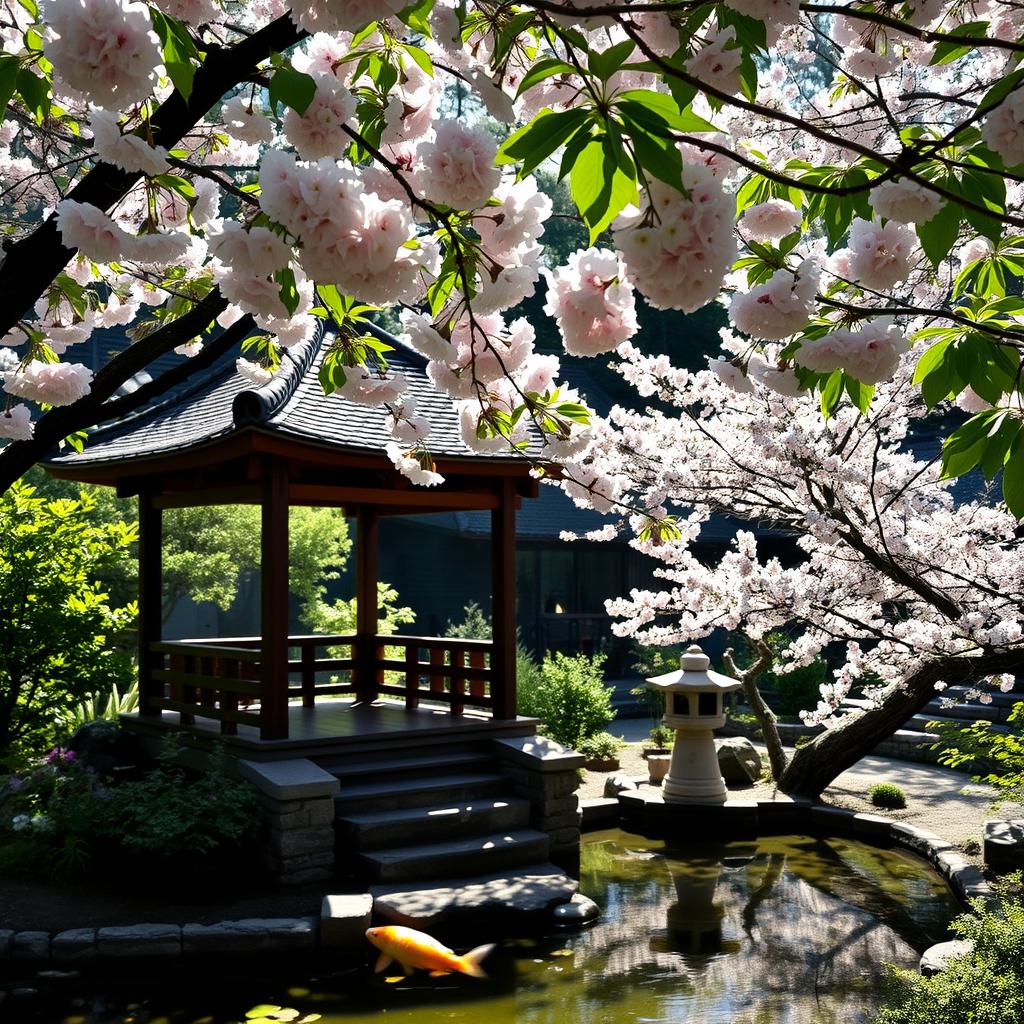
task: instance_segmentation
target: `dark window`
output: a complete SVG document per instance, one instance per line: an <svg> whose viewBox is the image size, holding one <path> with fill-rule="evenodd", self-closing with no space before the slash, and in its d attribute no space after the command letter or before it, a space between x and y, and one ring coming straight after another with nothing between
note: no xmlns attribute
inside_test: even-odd
<svg viewBox="0 0 1024 1024"><path fill-rule="evenodd" d="M677 693L672 693L673 701L673 714L685 716L689 714L689 700L687 694Z"/></svg>
<svg viewBox="0 0 1024 1024"><path fill-rule="evenodd" d="M717 694L713 693L699 693L699 699L698 714L701 716L714 716L719 714L719 699Z"/></svg>

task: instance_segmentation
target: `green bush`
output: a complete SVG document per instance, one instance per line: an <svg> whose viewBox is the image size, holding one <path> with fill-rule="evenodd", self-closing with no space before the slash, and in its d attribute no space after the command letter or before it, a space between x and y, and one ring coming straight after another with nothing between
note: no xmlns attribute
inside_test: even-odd
<svg viewBox="0 0 1024 1024"><path fill-rule="evenodd" d="M613 689L605 685L603 679L604 655L587 656L582 654L574 656L557 653L545 657L541 670L541 678L519 689L519 704L521 713L539 718L547 735L567 747L575 748L587 738L602 730L615 715L610 701Z"/></svg>
<svg viewBox="0 0 1024 1024"><path fill-rule="evenodd" d="M56 723L93 694L109 692L114 685L129 686L134 672L122 636L135 618L136 606L112 607L103 579L125 561L136 529L123 522L95 525L95 500L85 493L79 500L38 498L31 487L15 484L0 496L0 762L15 767L47 750L54 743Z"/></svg>
<svg viewBox="0 0 1024 1024"><path fill-rule="evenodd" d="M236 866L244 843L254 839L258 825L258 798L253 788L229 774L227 753L216 747L204 771L187 771L177 764L178 740L171 736L162 748L156 767L141 778L116 784L80 767L74 753L57 747L29 772L9 778L0 793L0 868L24 874L82 875L86 870L156 869L182 879L194 870L213 866L219 858L230 856Z"/></svg>
<svg viewBox="0 0 1024 1024"><path fill-rule="evenodd" d="M1016 803L1024 801L1024 702L1016 702L1007 719L1008 731L993 731L990 721L980 720L963 729L947 722L928 722L929 730L937 732L941 738L943 748L939 757L940 763L951 767L979 771L973 780L993 785L999 792L999 801L1008 800Z"/></svg>
<svg viewBox="0 0 1024 1024"><path fill-rule="evenodd" d="M869 798L874 806L891 809L899 809L906 807L906 800L904 792L898 785L891 783L879 783L871 787L869 791Z"/></svg>
<svg viewBox="0 0 1024 1024"><path fill-rule="evenodd" d="M874 1019L873 1024L1017 1024L1024 1019L1024 910L1019 901L1019 874L1011 885L999 887L997 905L987 908L981 900L973 902L975 913L959 917L951 926L957 935L974 943L974 950L952 961L947 969L931 977L922 977L915 971L890 968L885 1005Z"/></svg>
<svg viewBox="0 0 1024 1024"><path fill-rule="evenodd" d="M672 745L675 735L675 730L663 724L653 727L648 734L652 742L657 746L661 748L668 748Z"/></svg>
<svg viewBox="0 0 1024 1024"><path fill-rule="evenodd" d="M589 760L603 760L615 758L624 745L624 741L606 732L599 732L582 740L578 746L578 752Z"/></svg>

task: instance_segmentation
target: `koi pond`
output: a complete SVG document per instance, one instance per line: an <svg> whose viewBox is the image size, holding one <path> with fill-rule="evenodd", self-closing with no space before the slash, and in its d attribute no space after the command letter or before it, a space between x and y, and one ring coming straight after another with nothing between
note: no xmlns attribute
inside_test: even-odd
<svg viewBox="0 0 1024 1024"><path fill-rule="evenodd" d="M263 964L192 975L176 967L147 978L107 973L101 980L79 979L6 1017L16 1006L10 998L0 1010L0 1018L54 1024L296 1024L317 1014L324 1024L433 1024L444 1021L498 1024L852 1024L868 1019L880 997L884 962L913 968L924 948L947 937L947 925L960 909L942 881L923 861L897 850L883 850L850 840L793 836L677 848L614 830L585 836L580 887L602 907L602 919L587 931L507 941L484 963L490 978L370 975L370 947L365 970L276 975Z"/></svg>

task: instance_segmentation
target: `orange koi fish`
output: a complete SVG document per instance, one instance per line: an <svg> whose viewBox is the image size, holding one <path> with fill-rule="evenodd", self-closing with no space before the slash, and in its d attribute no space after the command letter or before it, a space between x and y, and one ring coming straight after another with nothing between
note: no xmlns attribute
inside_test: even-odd
<svg viewBox="0 0 1024 1024"><path fill-rule="evenodd" d="M408 976L415 969L429 970L431 978L458 972L477 978L487 978L479 963L495 949L494 944L482 945L461 956L456 954L433 937L414 929L398 926L385 926L368 928L365 936L381 952L374 969L376 973L382 971L393 962L397 962Z"/></svg>

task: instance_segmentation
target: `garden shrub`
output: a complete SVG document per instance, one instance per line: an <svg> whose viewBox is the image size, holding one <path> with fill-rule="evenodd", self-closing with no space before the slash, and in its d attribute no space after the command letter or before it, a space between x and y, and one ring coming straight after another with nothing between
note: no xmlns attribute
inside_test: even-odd
<svg viewBox="0 0 1024 1024"><path fill-rule="evenodd" d="M1019 874L1011 882L1000 886L994 906L987 907L981 900L974 901L974 914L962 915L951 926L957 935L974 943L972 951L951 961L947 969L931 977L922 977L915 971L889 968L886 1003L872 1024L1020 1024L1024 1019L1024 909L1020 902L1020 878Z"/></svg>
<svg viewBox="0 0 1024 1024"><path fill-rule="evenodd" d="M994 731L990 722L981 719L964 728L947 723L928 722L928 730L937 732L941 738L943 748L939 756L940 764L956 768L972 768L980 773L972 777L975 781L993 785L999 792L999 801L1010 800L1016 803L1024 801L1024 702L1016 702L1007 719L1007 731Z"/></svg>
<svg viewBox="0 0 1024 1024"><path fill-rule="evenodd" d="M675 730L663 724L659 724L652 728L649 733L650 740L659 748L670 748L674 742L675 734Z"/></svg>
<svg viewBox="0 0 1024 1024"><path fill-rule="evenodd" d="M93 694L110 692L113 686L128 687L134 674L122 635L132 624L136 614L135 604L112 608L103 579L125 560L136 536L134 527L122 522L95 523L95 499L85 493L78 499L39 499L32 488L17 483L0 496L0 762L14 768L43 752L53 744L55 724Z"/></svg>
<svg viewBox="0 0 1024 1024"><path fill-rule="evenodd" d="M589 760L605 760L615 758L624 745L624 740L603 731L594 734L582 740L578 745L578 752Z"/></svg>
<svg viewBox="0 0 1024 1024"><path fill-rule="evenodd" d="M228 755L219 747L215 748L204 771L187 771L176 762L179 750L177 737L166 739L155 767L139 778L116 783L80 766L74 752L56 748L29 772L9 777L0 793L0 870L32 875L77 876L89 871L164 870L183 880L193 871L213 867L230 857L234 866L245 842L255 839L258 822L258 799L254 789L228 772Z"/></svg>
<svg viewBox="0 0 1024 1024"><path fill-rule="evenodd" d="M586 739L601 731L614 716L611 700L613 688L604 684L603 673L604 655L587 656L582 654L574 656L558 653L544 657L540 680L520 690L520 712L540 719L546 734L564 746L575 748Z"/></svg>
<svg viewBox="0 0 1024 1024"><path fill-rule="evenodd" d="M906 800L904 792L898 785L891 783L880 783L872 786L869 791L869 797L873 805L889 809L900 809L906 807Z"/></svg>

